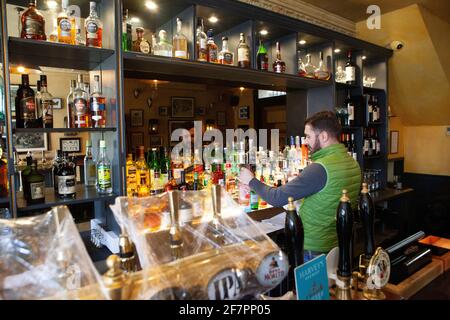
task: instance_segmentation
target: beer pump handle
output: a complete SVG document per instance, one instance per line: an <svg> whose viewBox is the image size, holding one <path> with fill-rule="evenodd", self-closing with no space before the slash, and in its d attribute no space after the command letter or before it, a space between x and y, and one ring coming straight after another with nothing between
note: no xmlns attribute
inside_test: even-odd
<svg viewBox="0 0 450 320"><path fill-rule="evenodd" d="M347 190L343 190L339 205L337 209L336 222L336 226L338 239L339 249L339 257L338 264L337 275L341 277L351 277L352 273L351 262L352 259L351 254L351 242L352 238L353 218L351 206L349 196L348 198Z"/></svg>
<svg viewBox="0 0 450 320"><path fill-rule="evenodd" d="M374 204L369 192L367 183L362 183L362 189L361 194L359 200L359 210L361 222L363 226L365 243L364 244L364 249L365 259L369 261L375 252L374 226L375 213Z"/></svg>

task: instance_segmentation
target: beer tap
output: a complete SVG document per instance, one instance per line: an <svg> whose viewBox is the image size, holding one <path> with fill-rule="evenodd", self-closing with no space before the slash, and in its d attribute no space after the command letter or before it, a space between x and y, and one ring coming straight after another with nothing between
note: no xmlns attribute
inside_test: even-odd
<svg viewBox="0 0 450 320"><path fill-rule="evenodd" d="M170 246L173 258L178 259L182 258L182 251L183 243L180 225L179 224L179 195L178 191L174 190L169 192L169 202L170 208L171 226L169 231L170 241Z"/></svg>
<svg viewBox="0 0 450 320"><path fill-rule="evenodd" d="M212 217L212 220L213 236L217 243L223 244L224 240L224 233L221 226L222 222L221 209L221 187L218 185L212 185L211 192L212 190L213 219Z"/></svg>
<svg viewBox="0 0 450 320"><path fill-rule="evenodd" d="M121 262L121 267L124 271L129 272L133 272L137 271L137 261L135 253L135 248L133 242L131 242L127 234L123 232L122 233L119 238L119 255Z"/></svg>
<svg viewBox="0 0 450 320"><path fill-rule="evenodd" d="M339 205L337 209L336 224L339 248L339 254L337 274L337 281L336 282L337 286L335 294L337 300L351 300L351 285L350 285L352 273L351 260L352 260L351 253L351 244L353 224L353 216L349 197L348 196L347 190L343 189Z"/></svg>
<svg viewBox="0 0 450 320"><path fill-rule="evenodd" d="M130 298L131 293L132 281L128 274L124 272L121 268L121 259L116 255L112 255L108 257L107 262L108 271L103 275L103 281L110 299L115 300L126 300Z"/></svg>

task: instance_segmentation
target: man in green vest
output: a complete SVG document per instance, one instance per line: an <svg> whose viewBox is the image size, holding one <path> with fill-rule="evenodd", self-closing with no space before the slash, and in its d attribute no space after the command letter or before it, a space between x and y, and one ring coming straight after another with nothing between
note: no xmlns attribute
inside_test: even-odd
<svg viewBox="0 0 450 320"><path fill-rule="evenodd" d="M344 145L339 142L341 127L334 113L330 111L322 111L307 119L305 123L305 134L311 162L300 175L281 187L275 188L267 186L254 177L253 173L249 170L244 168L240 171L239 179L241 183L246 184L263 199L273 206L278 207L286 205L289 197L293 197L296 201L302 199L299 212L304 228L304 263L323 253L327 253L338 245L336 229L336 211L343 189L347 190L352 204L356 205L361 183L361 170L358 163L348 154Z"/></svg>

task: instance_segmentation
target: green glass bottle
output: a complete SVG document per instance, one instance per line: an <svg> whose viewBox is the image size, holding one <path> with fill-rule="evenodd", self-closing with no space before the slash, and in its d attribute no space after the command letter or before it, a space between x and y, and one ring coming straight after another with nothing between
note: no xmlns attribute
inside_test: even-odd
<svg viewBox="0 0 450 320"><path fill-rule="evenodd" d="M97 189L98 193L103 194L109 194L113 192L112 185L112 170L111 163L107 156L106 151L106 143L104 140L100 140L100 147L99 158L97 162Z"/></svg>
<svg viewBox="0 0 450 320"><path fill-rule="evenodd" d="M259 46L257 54L257 66L258 70L267 71L268 71L269 64L268 63L268 58L267 49L265 48L263 43L261 39L259 41Z"/></svg>

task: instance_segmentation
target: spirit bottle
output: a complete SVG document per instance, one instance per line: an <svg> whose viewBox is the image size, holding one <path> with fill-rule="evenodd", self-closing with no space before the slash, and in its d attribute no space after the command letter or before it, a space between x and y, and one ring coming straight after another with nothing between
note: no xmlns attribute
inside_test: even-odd
<svg viewBox="0 0 450 320"><path fill-rule="evenodd" d="M130 51L132 48L132 26L129 20L128 13L128 9L124 9L123 13L122 32L122 50L125 51Z"/></svg>
<svg viewBox="0 0 450 320"><path fill-rule="evenodd" d="M25 197L27 201L27 205L30 205L40 203L45 203L45 180L44 175L40 174L37 170L37 160L33 160L31 167L31 171L25 180L26 185L24 188L24 192L29 193Z"/></svg>
<svg viewBox="0 0 450 320"><path fill-rule="evenodd" d="M273 64L273 68L274 72L279 73L285 73L286 69L286 65L284 61L281 58L281 54L280 43L278 42L276 42L276 59Z"/></svg>
<svg viewBox="0 0 450 320"><path fill-rule="evenodd" d="M167 32L164 30L160 30L159 35L159 43L155 46L155 50L154 55L169 57L172 57L173 47L167 40Z"/></svg>
<svg viewBox="0 0 450 320"><path fill-rule="evenodd" d="M56 17L52 19L53 25L53 29L50 35L49 36L48 40L51 42L58 42L58 31L59 31L57 19Z"/></svg>
<svg viewBox="0 0 450 320"><path fill-rule="evenodd" d="M74 120L73 121L75 128L85 128L89 127L89 117L88 108L89 94L85 91L83 81L83 75L79 74L77 82L77 86L74 91L73 96L73 108L71 112Z"/></svg>
<svg viewBox="0 0 450 320"><path fill-rule="evenodd" d="M207 33L208 38L207 42L208 58L208 62L213 63L219 63L218 58L218 46L215 44L213 34L213 30L211 29L209 29Z"/></svg>
<svg viewBox="0 0 450 320"><path fill-rule="evenodd" d="M99 157L96 168L97 174L97 189L98 193L103 194L109 194L113 192L112 185L112 172L111 163L107 156L106 151L106 143L104 140L100 140L100 148Z"/></svg>
<svg viewBox="0 0 450 320"><path fill-rule="evenodd" d="M43 116L42 106L41 95L41 82L39 79L37 82L36 88L37 87L35 95L36 115L37 119L36 120L36 126L40 128L44 127L43 126L42 116Z"/></svg>
<svg viewBox="0 0 450 320"><path fill-rule="evenodd" d="M346 99L344 103L345 107L346 106L348 117L348 125L350 126L354 126L355 124L355 107L353 102L350 96L350 90L348 90L347 98Z"/></svg>
<svg viewBox="0 0 450 320"><path fill-rule="evenodd" d="M36 0L29 0L28 9L22 14L21 19L21 38L39 40L46 40L45 27L45 20L43 16L36 8Z"/></svg>
<svg viewBox="0 0 450 320"><path fill-rule="evenodd" d="M177 189L177 184L176 180L173 176L172 174L172 170L169 170L168 173L168 182L165 184L164 189L166 192L169 191Z"/></svg>
<svg viewBox="0 0 450 320"><path fill-rule="evenodd" d="M357 162L357 154L355 138L354 134L352 132L351 137L351 144L352 156Z"/></svg>
<svg viewBox="0 0 450 320"><path fill-rule="evenodd" d="M379 122L380 120L380 114L378 104L378 99L375 95L373 102L373 121L375 122Z"/></svg>
<svg viewBox="0 0 450 320"><path fill-rule="evenodd" d="M146 54L150 54L151 52L151 45L144 37L144 28L140 27L137 27L136 30L137 39L133 42L132 49L133 51L140 52Z"/></svg>
<svg viewBox="0 0 450 320"><path fill-rule="evenodd" d="M86 143L86 154L84 160L84 180L85 186L89 187L93 187L96 186L96 164L93 158L92 149L92 145L91 140L87 140Z"/></svg>
<svg viewBox="0 0 450 320"><path fill-rule="evenodd" d="M305 69L305 73L304 77L311 78L315 78L315 73L316 67L312 64L311 59L311 55L309 54L306 55L307 61L308 62L304 65Z"/></svg>
<svg viewBox="0 0 450 320"><path fill-rule="evenodd" d="M319 66L315 71L315 76L317 79L324 80L329 80L331 75L329 71L327 69L323 60L323 53L321 50L320 55L320 59Z"/></svg>
<svg viewBox="0 0 450 320"><path fill-rule="evenodd" d="M203 188L203 187L199 180L199 174L198 172L194 172L194 180L192 190L196 191L204 189Z"/></svg>
<svg viewBox="0 0 450 320"><path fill-rule="evenodd" d="M90 13L89 17L85 20L86 38L86 46L91 47L95 47L102 48L102 39L103 23L99 18L97 14L96 7L96 2L90 1Z"/></svg>
<svg viewBox="0 0 450 320"><path fill-rule="evenodd" d="M298 75L302 77L306 77L306 72L305 65L299 53L298 62Z"/></svg>
<svg viewBox="0 0 450 320"><path fill-rule="evenodd" d="M106 99L101 93L100 79L99 75L94 75L94 81L93 92L90 98L90 105L92 124L92 128L102 128L106 127Z"/></svg>
<svg viewBox="0 0 450 320"><path fill-rule="evenodd" d="M346 83L350 85L355 85L356 83L356 68L353 62L352 61L352 52L350 51L348 51L347 62L345 66Z"/></svg>
<svg viewBox="0 0 450 320"><path fill-rule="evenodd" d="M67 13L68 4L68 0L62 0L62 9L58 16L57 20L58 32L58 42L62 43L71 44L71 45L75 44L76 29L75 28L75 20L73 17L69 17Z"/></svg>
<svg viewBox="0 0 450 320"><path fill-rule="evenodd" d="M369 96L368 105L368 122L372 122L374 121L373 114L373 96L371 95Z"/></svg>
<svg viewBox="0 0 450 320"><path fill-rule="evenodd" d="M74 112L74 92L77 86L77 81L75 80L71 80L70 83L70 91L66 99L66 106L67 120L66 124L67 128L75 128L73 110Z"/></svg>
<svg viewBox="0 0 450 320"><path fill-rule="evenodd" d="M208 58L207 41L207 36L204 31L204 27L203 20L202 18L198 18L197 22L196 41L196 45L197 61L207 62Z"/></svg>
<svg viewBox="0 0 450 320"><path fill-rule="evenodd" d="M219 53L219 63L225 65L234 65L234 57L233 53L229 50L228 43L228 37L222 37L222 49Z"/></svg>
<svg viewBox="0 0 450 320"><path fill-rule="evenodd" d="M144 150L144 146L140 146L137 151L136 163L137 181L137 192L139 197L145 197L150 195L149 185L150 179L149 174L149 170L147 164L145 160Z"/></svg>
<svg viewBox="0 0 450 320"><path fill-rule="evenodd" d="M259 41L259 46L257 54L257 66L258 70L267 71L268 71L268 57L267 50L264 45L261 39Z"/></svg>
<svg viewBox="0 0 450 320"><path fill-rule="evenodd" d="M59 169L56 174L56 179L58 188L57 190L57 194L59 198L74 198L76 195L76 166L74 162L68 159L68 154L64 152L64 158L61 164L60 163Z"/></svg>
<svg viewBox="0 0 450 320"><path fill-rule="evenodd" d="M186 178L185 170L182 170L180 173L180 182L177 186L178 190L185 191L189 190L188 184L186 182L185 176Z"/></svg>
<svg viewBox="0 0 450 320"><path fill-rule="evenodd" d="M240 41L238 47L238 66L242 68L250 68L250 49L246 42L246 41L244 33L240 33Z"/></svg>
<svg viewBox="0 0 450 320"><path fill-rule="evenodd" d="M25 74L22 74L22 84L19 88L15 100L15 107L18 112L16 124L16 128L33 128L37 127L37 123L36 110L37 112L36 104L35 95L34 91L30 88L29 83L29 76Z"/></svg>
<svg viewBox="0 0 450 320"><path fill-rule="evenodd" d="M162 192L163 188L162 184L161 183L161 171L160 164L158 160L157 148L153 148L151 152L151 162L149 163L150 175L151 183L150 190L150 194L153 195L157 194Z"/></svg>
<svg viewBox="0 0 450 320"><path fill-rule="evenodd" d="M188 53L188 42L186 37L182 32L182 20L178 18L177 19L177 31L173 38L173 57L178 58L184 59L188 59L189 58Z"/></svg>
<svg viewBox="0 0 450 320"><path fill-rule="evenodd" d="M43 127L46 128L53 128L53 98L51 94L47 91L47 77L46 75L42 75L40 76L41 86L40 99L40 103L42 110L42 117Z"/></svg>
<svg viewBox="0 0 450 320"><path fill-rule="evenodd" d="M126 166L126 171L127 191L127 195L128 197L132 197L137 196L137 171L136 164L133 160L133 155L128 153L127 157Z"/></svg>

